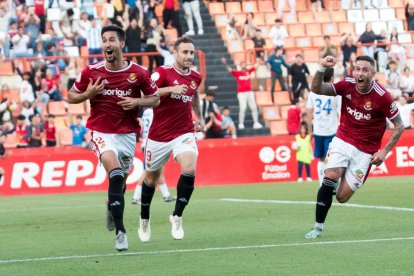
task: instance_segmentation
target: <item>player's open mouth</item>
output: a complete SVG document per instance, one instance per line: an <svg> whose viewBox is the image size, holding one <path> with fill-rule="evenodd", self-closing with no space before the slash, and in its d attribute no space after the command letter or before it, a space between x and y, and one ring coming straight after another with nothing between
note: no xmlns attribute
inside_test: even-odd
<svg viewBox="0 0 414 276"><path fill-rule="evenodd" d="M115 51L107 49L106 52L107 57L109 58L113 56L113 52Z"/></svg>

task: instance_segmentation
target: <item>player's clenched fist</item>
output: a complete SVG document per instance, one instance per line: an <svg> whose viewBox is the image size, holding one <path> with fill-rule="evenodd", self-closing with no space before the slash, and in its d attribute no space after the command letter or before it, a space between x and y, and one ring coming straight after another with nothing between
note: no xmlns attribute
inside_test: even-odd
<svg viewBox="0 0 414 276"><path fill-rule="evenodd" d="M326 56L326 57L320 60L320 65L324 67L333 67L336 63L336 58L335 58L332 56Z"/></svg>
<svg viewBox="0 0 414 276"><path fill-rule="evenodd" d="M182 84L184 85L179 85L173 86L170 90L172 94L177 94L182 95L180 94L185 94L187 90L187 85L186 85Z"/></svg>

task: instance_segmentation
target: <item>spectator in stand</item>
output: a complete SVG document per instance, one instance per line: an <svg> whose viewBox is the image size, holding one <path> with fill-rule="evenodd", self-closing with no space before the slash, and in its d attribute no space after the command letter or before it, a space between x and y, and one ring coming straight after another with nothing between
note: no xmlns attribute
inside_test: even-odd
<svg viewBox="0 0 414 276"><path fill-rule="evenodd" d="M158 24L156 18L152 18L154 19L151 19L148 27L146 31L146 45L147 43L146 51L149 52L157 52L157 50L156 45L159 44L162 36L163 30L162 25ZM152 72L154 67L153 63L155 59L156 67L163 65L163 57L158 55L156 56L150 55L149 58L149 64L148 68L150 72Z"/></svg>
<svg viewBox="0 0 414 276"><path fill-rule="evenodd" d="M72 89L73 84L75 81L80 72L78 70L76 63L76 59L73 57L71 57L68 65L65 69L65 73L68 80L67 84L67 88L69 91L71 87Z"/></svg>
<svg viewBox="0 0 414 276"><path fill-rule="evenodd" d="M256 55L256 59L260 59L264 61L265 57L265 51L263 50L258 50L266 47L266 42L262 35L262 31L260 29L256 29L255 37L254 35L252 38L254 45Z"/></svg>
<svg viewBox="0 0 414 276"><path fill-rule="evenodd" d="M87 30L87 43L88 47L89 55L101 55L102 53L101 38L101 26L97 25L96 21L94 17L89 17L90 23L90 29ZM89 63L93 63L93 62L102 60L101 56L98 58L91 58L89 59Z"/></svg>
<svg viewBox="0 0 414 276"><path fill-rule="evenodd" d="M170 42L171 43L166 44L165 42L166 38L168 41L168 37L167 36L159 42L163 45L159 45L161 44L156 45L157 50L161 55L163 58L163 65L173 65L175 59L173 54L174 48L174 44Z"/></svg>
<svg viewBox="0 0 414 276"><path fill-rule="evenodd" d="M180 6L179 0L163 0L162 3L164 10L163 8L163 12L162 16L163 18L164 29L168 29L168 25L172 20L172 25L177 31L178 37L180 37L183 35L179 18L179 14Z"/></svg>
<svg viewBox="0 0 414 276"><path fill-rule="evenodd" d="M0 133L0 158L4 159L5 157L6 159L7 155L5 151L4 143L6 142L7 136L6 134L2 133ZM4 168L0 166L0 184L3 184L3 178L5 171L4 173Z"/></svg>
<svg viewBox="0 0 414 276"><path fill-rule="evenodd" d="M299 127L301 119L301 111L300 104L298 99L292 99L292 104L288 110L287 113L287 130L289 135L295 135L299 133Z"/></svg>
<svg viewBox="0 0 414 276"><path fill-rule="evenodd" d="M332 56L337 57L338 55L338 50L336 46L331 43L331 39L329 35L326 35L323 37L325 45L320 47L319 52L319 57L322 58L326 57L327 56Z"/></svg>
<svg viewBox="0 0 414 276"><path fill-rule="evenodd" d="M80 19L78 23L77 30L77 38L76 36L77 43L79 47L86 45L87 35L87 33L91 26L91 24L88 18L88 14L86 12L82 12L80 16Z"/></svg>
<svg viewBox="0 0 414 276"><path fill-rule="evenodd" d="M400 68L406 65L406 51L405 47L400 44L399 45L398 35L398 31L396 27L393 27L391 33L390 37L390 41L389 58L394 61L398 64Z"/></svg>
<svg viewBox="0 0 414 276"><path fill-rule="evenodd" d="M310 137L308 126L306 122L302 122L300 126L300 133L295 136L295 140L296 144L292 147L296 152L296 156L298 164L298 182L303 182L302 174L303 166L305 166L307 177L306 181L310 182L312 181L310 169L310 164L313 158L313 153L311 141L311 135Z"/></svg>
<svg viewBox="0 0 414 276"><path fill-rule="evenodd" d="M13 122L13 118L12 113L18 106L12 99L11 95L9 94L11 93L9 87L6 83L3 83L1 87L1 91L0 112L0 131L1 131L6 134L11 133L14 128Z"/></svg>
<svg viewBox="0 0 414 276"><path fill-rule="evenodd" d="M403 71L403 73L401 77L400 76L399 87L402 91L402 95L409 99L413 96L414 92L414 78L411 74L410 68L407 66L406 66Z"/></svg>
<svg viewBox="0 0 414 276"><path fill-rule="evenodd" d="M353 72L355 68L356 62L356 53L352 52L350 56L348 61L346 61L346 77L351 77L353 76Z"/></svg>
<svg viewBox="0 0 414 276"><path fill-rule="evenodd" d="M28 126L27 131L25 138L26 139L28 139L28 147L41 147L42 145L42 139L44 135L44 127L41 122L40 116L38 115L34 115L34 114L29 116L30 125Z"/></svg>
<svg viewBox="0 0 414 276"><path fill-rule="evenodd" d="M242 38L244 40L248 38L253 38L256 34L256 29L257 27L254 18L254 13L250 12L246 15L246 19L243 25L243 29Z"/></svg>
<svg viewBox="0 0 414 276"><path fill-rule="evenodd" d="M103 23L102 26L106 26L112 24L114 21L115 11L115 7L111 3L110 4L111 0L106 0L103 5L102 14L103 21L101 22Z"/></svg>
<svg viewBox="0 0 414 276"><path fill-rule="evenodd" d="M278 3L278 17L281 18L282 18L283 12L285 6L286 0L279 0ZM290 7L289 9L291 17L293 17L296 11L296 1L294 0L289 0L288 2Z"/></svg>
<svg viewBox="0 0 414 276"><path fill-rule="evenodd" d="M27 100L32 104L33 104L35 100L35 96L31 82L30 84L31 73L27 71L23 73L23 81L22 81L19 89L20 91L20 102L24 102L22 101Z"/></svg>
<svg viewBox="0 0 414 276"><path fill-rule="evenodd" d="M377 61L377 71L382 72L380 73L385 73L387 67L388 61L389 39L388 41L386 30L382 30L379 37L378 36L377 43L378 43L375 48L374 55Z"/></svg>
<svg viewBox="0 0 414 276"><path fill-rule="evenodd" d="M131 21L132 19L143 20L143 12L142 8L141 1L131 0L125 0L125 14L129 17L127 18Z"/></svg>
<svg viewBox="0 0 414 276"><path fill-rule="evenodd" d="M254 66L248 69L244 61L240 63L240 70L235 70L230 67L227 63L226 59L222 57L222 62L226 67L227 71L233 75L236 79L237 83L237 96L239 104L239 122L238 129L245 129L244 120L247 107L248 105L252 113L252 117L254 122L253 127L255 129L259 129L263 127L259 122L258 117L258 112L254 93L251 87L251 73L255 71Z"/></svg>
<svg viewBox="0 0 414 276"><path fill-rule="evenodd" d="M67 53L65 49L64 42L62 39L61 41L59 41L57 45L57 49L55 51L55 55L61 57L66 57L67 55ZM59 70L62 71L64 71L67 66L65 59L66 58L59 58L58 60L57 58L56 65L57 65Z"/></svg>
<svg viewBox="0 0 414 276"><path fill-rule="evenodd" d="M15 146L18 148L24 148L28 146L28 141L26 138L27 126L25 122L25 118L26 119L24 115L20 114L17 118L17 119L15 127L16 141L15 141L17 145Z"/></svg>
<svg viewBox="0 0 414 276"><path fill-rule="evenodd" d="M37 104L38 101L37 98L33 104L30 104L30 102L26 100L24 100L21 104L22 106L21 113L25 118L25 123L26 125L30 125L30 120L29 118L30 116L35 114L35 111Z"/></svg>
<svg viewBox="0 0 414 276"><path fill-rule="evenodd" d="M273 54L267 59L266 63L268 67L271 71L271 95L272 103L274 103L274 96L273 94L275 91L276 78L278 80L281 87L282 91L286 91L287 89L286 88L285 81L283 76L282 65L287 69L289 69L289 65L285 62L283 55L283 48L281 47L277 47L274 54Z"/></svg>
<svg viewBox="0 0 414 276"><path fill-rule="evenodd" d="M11 56L14 57L29 57L33 55L33 50L28 47L31 45L31 41L29 36L25 34L24 33L24 28L22 27L18 27L18 34L14 35L11 41L13 44L13 51Z"/></svg>
<svg viewBox="0 0 414 276"><path fill-rule="evenodd" d="M324 6L323 0L310 0L311 2L311 10L315 21L317 18L317 13L323 12L322 11L322 6Z"/></svg>
<svg viewBox="0 0 414 276"><path fill-rule="evenodd" d="M13 48L14 43L12 41L14 36L18 34L18 26L16 21L15 20L11 20L9 24L9 27L7 32L8 36L7 35L8 39L6 41L8 40L10 42L8 46L6 48L10 49L9 53L11 57L13 55L10 53Z"/></svg>
<svg viewBox="0 0 414 276"><path fill-rule="evenodd" d="M53 114L49 114L46 121L45 122L46 143L47 148L48 147L52 147L57 145L56 132L56 128L55 123L54 121L55 117Z"/></svg>
<svg viewBox="0 0 414 276"><path fill-rule="evenodd" d="M222 108L221 118L222 116L222 125L221 127L224 132L225 137L230 137L234 139L237 138L237 132L235 124L231 116L230 115L230 109L226 106Z"/></svg>
<svg viewBox="0 0 414 276"><path fill-rule="evenodd" d="M299 99L299 96L306 100L309 90L308 81L310 74L309 70L307 66L304 62L304 57L300 54L295 55L295 62L289 67L288 80L288 84L292 84L292 99Z"/></svg>
<svg viewBox="0 0 414 276"><path fill-rule="evenodd" d="M202 19L200 13L200 5L199 0L183 0L183 6L185 14L185 18L189 29L186 33L186 35L191 36L195 35L194 27L193 18L194 17L196 21L198 29L198 35L202 35L204 34L203 25Z"/></svg>
<svg viewBox="0 0 414 276"><path fill-rule="evenodd" d="M387 70L386 75L386 81L385 88L390 92L393 97L394 98L402 95L402 93L399 87L400 75L398 72L396 62L392 61L391 60L388 64L389 69Z"/></svg>
<svg viewBox="0 0 414 276"><path fill-rule="evenodd" d="M143 32L141 31L143 27L143 16L141 16L139 20L139 22L136 18L132 18L128 27L125 31L126 33L126 39L125 44L127 53L137 53L141 52L141 40ZM142 57L138 55L137 60L137 64L142 64ZM130 59L133 57L127 57Z"/></svg>
<svg viewBox="0 0 414 276"><path fill-rule="evenodd" d="M46 70L45 78L42 79L42 85L44 92L41 98L41 102L47 103L50 100L60 101L62 100L62 96L60 91L59 88L60 79L60 75L56 75L54 78L51 68Z"/></svg>
<svg viewBox="0 0 414 276"><path fill-rule="evenodd" d="M407 26L409 31L413 31L414 29L414 5L408 1L406 0L405 11L405 15L407 22Z"/></svg>
<svg viewBox="0 0 414 276"><path fill-rule="evenodd" d="M288 33L285 27L285 26L282 25L282 20L279 18L275 20L275 24L273 25L269 31L269 37L272 43L273 47L277 48L278 47L284 47L285 43L285 39L288 37Z"/></svg>
<svg viewBox="0 0 414 276"><path fill-rule="evenodd" d="M224 138L224 132L221 127L222 127L222 118L219 109L217 105L214 101L215 97L215 92L208 89L205 93L205 98L201 102L201 109L204 121L205 126L206 138Z"/></svg>
<svg viewBox="0 0 414 276"><path fill-rule="evenodd" d="M155 6L159 4L157 0L142 0L141 2L142 4L144 16L144 26L148 26L150 20L154 18L156 19L157 17L155 13Z"/></svg>
<svg viewBox="0 0 414 276"><path fill-rule="evenodd" d="M380 40L386 38L375 34L373 30L372 29L372 24L373 23L369 22L367 23L366 24L366 28L364 32L361 35L357 41L364 45L362 45L362 51L363 55L368 56L372 58L374 58L374 54L375 46L374 44L376 40Z"/></svg>
<svg viewBox="0 0 414 276"><path fill-rule="evenodd" d="M355 37L355 34L349 32L341 35L340 42L341 48L343 55L343 64L346 70L346 61L347 63L350 59L351 54L354 53L356 54L357 50L357 41Z"/></svg>
<svg viewBox="0 0 414 276"><path fill-rule="evenodd" d="M227 18L226 28L227 38L228 41L237 40L241 40L240 34L239 33L237 29L237 21L236 19L232 13L228 13Z"/></svg>
<svg viewBox="0 0 414 276"><path fill-rule="evenodd" d="M31 40L31 44L30 48L35 49L36 44L36 40L39 38L40 32L40 23L41 21L39 17L35 14L34 7L29 7L28 12L28 16L25 17L24 24L24 33L29 36L30 40Z"/></svg>
<svg viewBox="0 0 414 276"><path fill-rule="evenodd" d="M81 115L77 115L75 121L76 122L73 122L73 118L74 117L70 116L71 125L70 123L70 128L72 131L72 145L75 146L80 146L86 148L88 147L88 143L86 137L87 133L87 129L86 128L82 122L82 117Z"/></svg>
<svg viewBox="0 0 414 276"><path fill-rule="evenodd" d="M412 127L411 122L412 116L412 112L414 109L414 102L410 103L407 103L407 98L403 96L399 96L398 98L397 105L399 109L404 126L405 129L411 129Z"/></svg>

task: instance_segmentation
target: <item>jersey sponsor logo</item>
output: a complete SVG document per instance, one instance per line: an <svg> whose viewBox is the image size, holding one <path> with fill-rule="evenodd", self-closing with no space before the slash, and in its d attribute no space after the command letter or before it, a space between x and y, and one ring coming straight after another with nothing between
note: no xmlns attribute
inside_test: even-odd
<svg viewBox="0 0 414 276"><path fill-rule="evenodd" d="M184 95L174 94L170 94L170 96L172 99L176 99L181 100L185 103L187 102L191 102L193 97L192 96Z"/></svg>
<svg viewBox="0 0 414 276"><path fill-rule="evenodd" d="M125 90L121 90L121 89L116 88L114 89L104 89L103 95L114 96L114 95L118 97L123 97L130 96L132 93L132 89Z"/></svg>
<svg viewBox="0 0 414 276"><path fill-rule="evenodd" d="M127 81L131 83L135 83L137 81L137 77L135 73L131 73L128 78Z"/></svg>
<svg viewBox="0 0 414 276"><path fill-rule="evenodd" d="M349 107L346 107L347 111L350 115L354 116L355 119L360 120L362 119L369 120L371 119L371 114L365 114Z"/></svg>
<svg viewBox="0 0 414 276"><path fill-rule="evenodd" d="M243 76L239 76L238 79L242 81L245 80L250 80L251 79L250 75L245 75Z"/></svg>
<svg viewBox="0 0 414 276"><path fill-rule="evenodd" d="M195 89L197 88L196 84L194 80L192 80L190 86L190 88Z"/></svg>
<svg viewBox="0 0 414 276"><path fill-rule="evenodd" d="M371 101L367 101L364 105L364 109L368 111L371 110L372 110L372 105Z"/></svg>
<svg viewBox="0 0 414 276"><path fill-rule="evenodd" d="M362 180L364 177L364 172L363 174L362 170L358 169L355 171L355 176L360 180Z"/></svg>

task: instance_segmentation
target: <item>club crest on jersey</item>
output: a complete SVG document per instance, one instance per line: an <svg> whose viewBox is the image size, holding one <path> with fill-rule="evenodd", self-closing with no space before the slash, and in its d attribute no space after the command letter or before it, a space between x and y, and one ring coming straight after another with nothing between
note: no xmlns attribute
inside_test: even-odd
<svg viewBox="0 0 414 276"><path fill-rule="evenodd" d="M195 89L196 89L197 85L196 87L196 84L194 80L192 80L190 86L190 88Z"/></svg>
<svg viewBox="0 0 414 276"><path fill-rule="evenodd" d="M367 111L372 109L372 102L371 101L367 101L364 106L364 109L367 110Z"/></svg>
<svg viewBox="0 0 414 276"><path fill-rule="evenodd" d="M135 73L131 73L128 78L127 80L129 81L127 82L134 83L137 81L137 77Z"/></svg>

